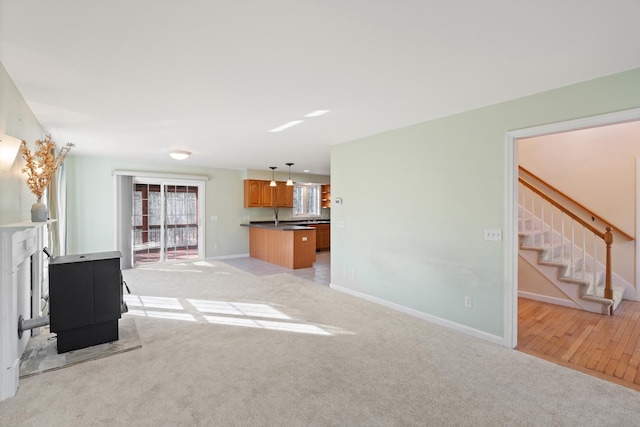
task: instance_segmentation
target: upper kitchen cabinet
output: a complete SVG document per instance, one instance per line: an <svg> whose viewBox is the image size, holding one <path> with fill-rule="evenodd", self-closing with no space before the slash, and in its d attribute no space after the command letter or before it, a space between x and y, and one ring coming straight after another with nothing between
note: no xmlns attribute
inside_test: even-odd
<svg viewBox="0 0 640 427"><path fill-rule="evenodd" d="M330 208L331 206L331 186L328 184L326 184L321 186L321 207L324 208Z"/></svg>
<svg viewBox="0 0 640 427"><path fill-rule="evenodd" d="M285 182L277 182L278 206L288 208L293 208L293 202L294 186L287 186Z"/></svg>
<svg viewBox="0 0 640 427"><path fill-rule="evenodd" d="M262 207L262 188L261 181L257 180L244 180L244 207Z"/></svg>
<svg viewBox="0 0 640 427"><path fill-rule="evenodd" d="M270 187L270 181L258 180L251 180L249 179L244 181L244 207L274 207L277 198L278 207L293 208L293 186L286 186L285 182L278 181L276 187Z"/></svg>
<svg viewBox="0 0 640 427"><path fill-rule="evenodd" d="M274 207L274 188L270 186L270 181L261 181L261 186L262 202L261 207Z"/></svg>

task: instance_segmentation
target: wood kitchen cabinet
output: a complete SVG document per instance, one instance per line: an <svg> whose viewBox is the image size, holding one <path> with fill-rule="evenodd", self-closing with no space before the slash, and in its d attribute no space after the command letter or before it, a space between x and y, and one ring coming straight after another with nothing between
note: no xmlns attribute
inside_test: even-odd
<svg viewBox="0 0 640 427"><path fill-rule="evenodd" d="M326 184L321 186L321 207L324 208L330 208L331 206L331 186L328 184Z"/></svg>
<svg viewBox="0 0 640 427"><path fill-rule="evenodd" d="M316 250L319 251L330 250L330 224L316 224L312 225L312 227L316 228Z"/></svg>
<svg viewBox="0 0 640 427"><path fill-rule="evenodd" d="M316 231L310 228L298 227L281 228L270 227L250 226L250 256L264 261L282 266L291 269L308 268L312 267L316 259Z"/></svg>
<svg viewBox="0 0 640 427"><path fill-rule="evenodd" d="M278 204L280 207L293 208L293 190L294 186L287 186L285 182L277 182Z"/></svg>
<svg viewBox="0 0 640 427"><path fill-rule="evenodd" d="M286 186L286 182L278 181L275 188L270 186L270 181L258 180L244 180L244 207L274 207L277 193L278 207L293 208L293 186Z"/></svg>
<svg viewBox="0 0 640 427"><path fill-rule="evenodd" d="M262 207L262 182L255 179L244 179L244 208L257 208Z"/></svg>
<svg viewBox="0 0 640 427"><path fill-rule="evenodd" d="M270 186L270 181L261 181L261 190L262 198L261 207L274 207L274 188Z"/></svg>

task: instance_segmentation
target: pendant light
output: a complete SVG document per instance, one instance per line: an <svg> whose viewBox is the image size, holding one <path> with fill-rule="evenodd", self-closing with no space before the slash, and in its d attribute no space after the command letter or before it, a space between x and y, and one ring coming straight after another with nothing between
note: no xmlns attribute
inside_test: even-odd
<svg viewBox="0 0 640 427"><path fill-rule="evenodd" d="M271 166L270 168L272 171L272 179L270 183L271 188L272 187L276 187L277 185L276 181L275 180L274 170L278 168L276 167Z"/></svg>
<svg viewBox="0 0 640 427"><path fill-rule="evenodd" d="M289 186L293 186L294 184L291 178L290 173L291 166L295 164L293 163L285 163L289 168L289 177L287 181L286 180L286 185Z"/></svg>

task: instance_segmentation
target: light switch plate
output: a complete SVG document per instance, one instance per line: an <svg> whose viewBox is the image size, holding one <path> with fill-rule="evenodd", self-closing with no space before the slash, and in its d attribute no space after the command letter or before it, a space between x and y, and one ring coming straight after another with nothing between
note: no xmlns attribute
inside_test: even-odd
<svg viewBox="0 0 640 427"><path fill-rule="evenodd" d="M491 241L502 241L502 237L501 230L497 229L485 229L484 232L484 240Z"/></svg>

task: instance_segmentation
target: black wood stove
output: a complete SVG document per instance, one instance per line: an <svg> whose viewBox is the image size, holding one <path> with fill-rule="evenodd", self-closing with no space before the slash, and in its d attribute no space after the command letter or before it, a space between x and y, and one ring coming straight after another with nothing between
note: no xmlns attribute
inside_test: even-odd
<svg viewBox="0 0 640 427"><path fill-rule="evenodd" d="M57 352L61 353L118 340L118 320L121 316L121 310L124 305L120 264L121 253L117 251L64 256L51 258L49 264L50 330L57 334Z"/></svg>

